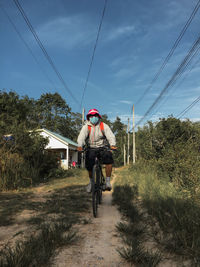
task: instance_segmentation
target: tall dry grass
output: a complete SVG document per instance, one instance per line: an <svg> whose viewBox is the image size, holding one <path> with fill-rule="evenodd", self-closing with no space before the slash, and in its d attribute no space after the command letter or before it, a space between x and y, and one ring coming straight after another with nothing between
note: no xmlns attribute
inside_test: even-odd
<svg viewBox="0 0 200 267"><path fill-rule="evenodd" d="M155 236L155 239L167 249L172 252L180 255L184 258L192 260L194 266L199 266L200 262L200 253L199 249L200 245L200 207L198 190L192 194L190 190L183 190L177 187L165 177L158 177L152 166L145 167L139 164L123 171L120 175L120 177L117 181L116 185L137 186L139 196L142 200L144 207L146 207L149 214L155 218L163 232L163 235Z"/></svg>

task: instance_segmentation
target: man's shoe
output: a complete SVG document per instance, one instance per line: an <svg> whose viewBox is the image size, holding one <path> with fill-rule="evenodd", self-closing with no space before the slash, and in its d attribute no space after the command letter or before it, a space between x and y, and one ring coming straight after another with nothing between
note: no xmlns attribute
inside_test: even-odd
<svg viewBox="0 0 200 267"><path fill-rule="evenodd" d="M86 189L87 193L91 193L92 185L90 182L89 184L88 184Z"/></svg>
<svg viewBox="0 0 200 267"><path fill-rule="evenodd" d="M106 181L106 190L111 191L112 187L110 183L110 181Z"/></svg>
<svg viewBox="0 0 200 267"><path fill-rule="evenodd" d="M102 191L105 191L106 189L106 184L104 182L102 185Z"/></svg>

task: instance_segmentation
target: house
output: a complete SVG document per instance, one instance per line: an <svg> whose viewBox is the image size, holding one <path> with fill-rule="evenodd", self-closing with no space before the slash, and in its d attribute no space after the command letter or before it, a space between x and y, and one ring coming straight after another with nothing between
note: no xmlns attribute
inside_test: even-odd
<svg viewBox="0 0 200 267"><path fill-rule="evenodd" d="M67 169L72 166L71 165L73 161L78 162L78 152L77 150L78 144L68 138L64 137L59 134L48 130L43 128L44 129L39 129L36 131L40 132L41 135L49 139L49 141L48 145L44 148L47 149L47 150L57 154L59 159L61 163L61 167L64 169Z"/></svg>

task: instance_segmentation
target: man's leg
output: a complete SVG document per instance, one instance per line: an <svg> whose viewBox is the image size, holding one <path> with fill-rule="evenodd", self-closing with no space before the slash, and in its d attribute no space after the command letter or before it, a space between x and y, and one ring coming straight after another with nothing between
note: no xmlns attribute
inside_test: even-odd
<svg viewBox="0 0 200 267"><path fill-rule="evenodd" d="M112 188L110 183L110 179L112 172L112 164L106 164L106 188L107 190L111 190Z"/></svg>
<svg viewBox="0 0 200 267"><path fill-rule="evenodd" d="M90 180L88 185L87 186L86 190L89 194L91 192L92 186L92 171L90 170L88 170L89 178Z"/></svg>
<svg viewBox="0 0 200 267"><path fill-rule="evenodd" d="M92 181L92 169L94 164L95 158L95 156L94 151L89 150L88 152L87 150L86 157L86 168L87 168L90 180L86 190L87 190L88 193L92 192L91 191L92 185L91 187Z"/></svg>
<svg viewBox="0 0 200 267"><path fill-rule="evenodd" d="M106 188L107 190L111 190L112 188L110 182L110 178L112 173L112 169L113 159L112 152L110 151L104 151L103 155L102 156L103 163L106 165Z"/></svg>
<svg viewBox="0 0 200 267"><path fill-rule="evenodd" d="M106 177L111 177L112 171L112 164L106 164Z"/></svg>

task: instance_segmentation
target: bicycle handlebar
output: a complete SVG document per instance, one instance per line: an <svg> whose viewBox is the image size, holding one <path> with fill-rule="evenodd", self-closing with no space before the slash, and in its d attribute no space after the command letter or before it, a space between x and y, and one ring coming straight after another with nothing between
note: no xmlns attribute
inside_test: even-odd
<svg viewBox="0 0 200 267"><path fill-rule="evenodd" d="M83 149L81 151L77 150L82 153L88 151L89 150L104 151L115 151L118 149L113 149L109 147L101 147L97 148L87 147L83 147Z"/></svg>

